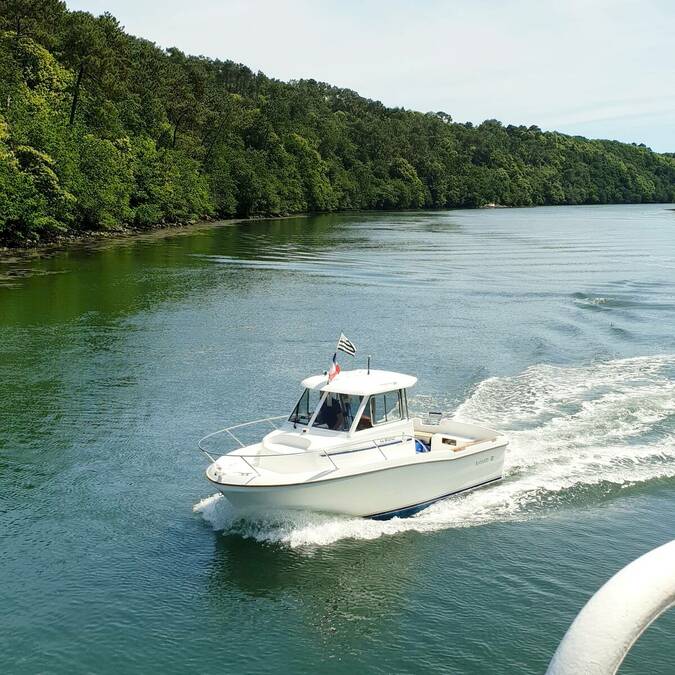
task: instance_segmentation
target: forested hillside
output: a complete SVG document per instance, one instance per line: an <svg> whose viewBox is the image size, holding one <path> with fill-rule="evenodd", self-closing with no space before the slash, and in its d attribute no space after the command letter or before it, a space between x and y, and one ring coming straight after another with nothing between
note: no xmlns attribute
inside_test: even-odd
<svg viewBox="0 0 675 675"><path fill-rule="evenodd" d="M280 82L235 63L185 55L176 49L162 50L147 40L127 35L114 17L67 11L64 3L53 0L0 0L0 242L12 245L48 240L61 233L186 221L194 218L260 215L350 209L474 207L493 202L505 205L584 204L675 200L675 158L639 146L542 132L537 127L507 126L490 119L477 126L454 123L447 113L421 113L389 108L349 91L311 80Z"/></svg>

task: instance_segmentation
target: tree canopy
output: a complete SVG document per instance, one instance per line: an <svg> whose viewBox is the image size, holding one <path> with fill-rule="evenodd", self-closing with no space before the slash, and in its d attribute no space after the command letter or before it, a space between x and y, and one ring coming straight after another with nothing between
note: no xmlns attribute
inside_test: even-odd
<svg viewBox="0 0 675 675"><path fill-rule="evenodd" d="M144 39L128 35L113 16L69 11L60 0L0 0L0 242L22 245L52 238L59 233L187 221L193 218L266 215L356 209L388 209L477 207L490 203L514 206L675 201L675 157L638 145L576 137L488 120L479 125L454 123L447 112L422 113L384 106L350 91L312 80L281 82L237 63L187 55L174 48L165 50Z"/></svg>

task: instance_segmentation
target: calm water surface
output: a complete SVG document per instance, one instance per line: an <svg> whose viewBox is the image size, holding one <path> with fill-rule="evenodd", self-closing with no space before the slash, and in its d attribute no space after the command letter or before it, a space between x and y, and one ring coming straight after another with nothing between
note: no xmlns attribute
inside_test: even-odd
<svg viewBox="0 0 675 675"><path fill-rule="evenodd" d="M640 205L393 214L335 215L216 227L161 237L153 236L0 264L0 669L5 673L230 672L265 673L542 673L572 618L598 586L628 561L675 536L675 213L669 205ZM441 409L506 430L512 439L503 484L435 505L415 518L382 522L313 515L241 518L211 493L194 440L221 426L291 410L303 376L326 369L341 329L359 346L358 365L371 353L376 366L419 375L412 406ZM621 673L671 674L675 658L675 611L653 624L629 655Z"/></svg>

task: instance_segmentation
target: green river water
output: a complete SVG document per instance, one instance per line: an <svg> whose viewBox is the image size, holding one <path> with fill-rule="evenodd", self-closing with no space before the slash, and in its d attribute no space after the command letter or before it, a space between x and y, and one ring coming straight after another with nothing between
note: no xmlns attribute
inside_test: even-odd
<svg viewBox="0 0 675 675"><path fill-rule="evenodd" d="M675 212L670 204L407 213L347 214L214 226L82 246L0 262L0 671L4 673L542 673L570 622L599 585L633 558L675 537ZM436 505L412 518L382 522L310 514L240 517L208 485L196 439L225 425L291 411L303 377L327 369L340 331L356 342L358 367L372 353L374 366L418 375L410 407L442 410L501 429L511 437L504 482ZM675 611L650 626L619 672L669 675L675 662Z"/></svg>

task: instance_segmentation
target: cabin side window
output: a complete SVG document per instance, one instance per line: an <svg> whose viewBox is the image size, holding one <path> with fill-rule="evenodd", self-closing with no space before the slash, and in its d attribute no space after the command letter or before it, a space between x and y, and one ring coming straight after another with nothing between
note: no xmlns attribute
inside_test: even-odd
<svg viewBox="0 0 675 675"><path fill-rule="evenodd" d="M392 391L370 396L357 426L357 430L366 429L381 424L397 421L403 419L403 409L400 390Z"/></svg>
<svg viewBox="0 0 675 675"><path fill-rule="evenodd" d="M321 400L323 393L319 390L309 389L305 389L289 418L289 421L294 424L308 425L308 424Z"/></svg>
<svg viewBox="0 0 675 675"><path fill-rule="evenodd" d="M380 394L371 396L370 401L370 416L372 424L375 425L386 423L386 409L385 394Z"/></svg>
<svg viewBox="0 0 675 675"><path fill-rule="evenodd" d="M402 413L401 396L400 391L395 391L384 393L385 403L385 414L387 422L394 421L402 420Z"/></svg>

